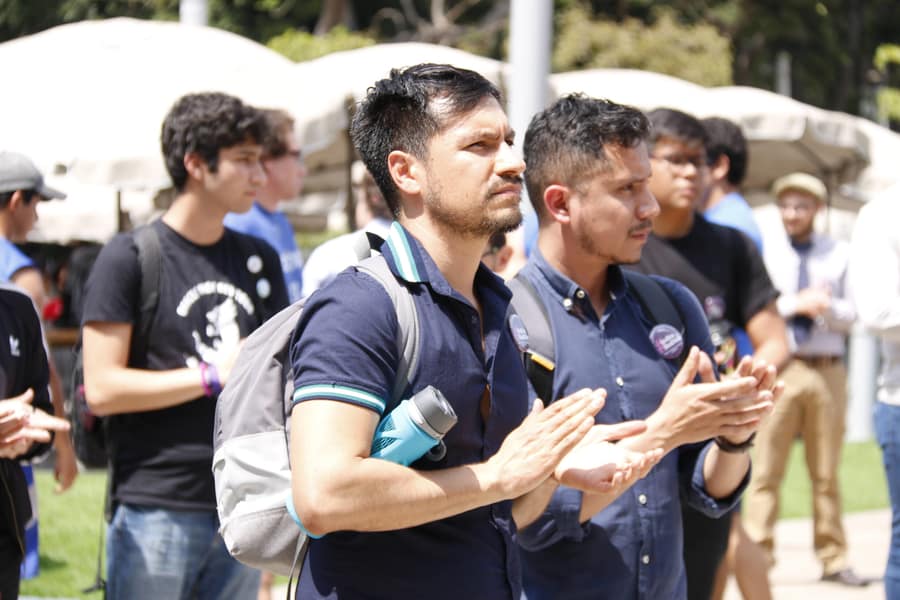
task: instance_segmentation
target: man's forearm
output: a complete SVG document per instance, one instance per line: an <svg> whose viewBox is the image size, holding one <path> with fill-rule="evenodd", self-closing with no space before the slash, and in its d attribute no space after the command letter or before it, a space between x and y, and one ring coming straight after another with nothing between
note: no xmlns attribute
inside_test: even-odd
<svg viewBox="0 0 900 600"><path fill-rule="evenodd" d="M366 531L387 531L407 528L442 519L505 499L486 463L431 471L418 471L383 460L370 458L360 458L340 467L340 476L326 475L333 470L327 466L317 469L318 478L315 485L306 485L303 479L295 479L292 488L294 505L306 529L315 535L322 535L339 530Z"/></svg>
<svg viewBox="0 0 900 600"><path fill-rule="evenodd" d="M745 477L750 465L749 453L728 453L723 451L714 443L706 455L703 467L703 471L707 494L716 499L725 498L733 494Z"/></svg>
<svg viewBox="0 0 900 600"><path fill-rule="evenodd" d="M558 487L558 483L552 478L548 478L545 482L530 492L523 495L513 501L513 508L512 513L518 529L523 529L535 521L546 509L552 498L554 493Z"/></svg>
<svg viewBox="0 0 900 600"><path fill-rule="evenodd" d="M101 373L91 376L85 375L86 397L92 411L99 415L105 415L153 410L171 407L193 400L204 395L202 377L198 368L187 368L163 371L154 371L122 367L107 366L102 369Z"/></svg>

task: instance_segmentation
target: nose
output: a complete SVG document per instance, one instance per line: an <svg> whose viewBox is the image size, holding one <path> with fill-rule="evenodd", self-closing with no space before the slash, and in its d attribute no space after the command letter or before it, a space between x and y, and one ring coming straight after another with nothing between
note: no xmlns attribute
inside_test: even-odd
<svg viewBox="0 0 900 600"><path fill-rule="evenodd" d="M654 195L647 188L638 204L637 217L641 220L646 220L655 218L660 212L660 207L658 202Z"/></svg>
<svg viewBox="0 0 900 600"><path fill-rule="evenodd" d="M261 187L265 185L267 181L267 175L261 161L256 161L256 162L251 172L251 182L255 185Z"/></svg>
<svg viewBox="0 0 900 600"><path fill-rule="evenodd" d="M525 164L524 160L513 148L509 143L503 142L498 152L496 163L496 170L498 175L508 175L521 176L525 169Z"/></svg>

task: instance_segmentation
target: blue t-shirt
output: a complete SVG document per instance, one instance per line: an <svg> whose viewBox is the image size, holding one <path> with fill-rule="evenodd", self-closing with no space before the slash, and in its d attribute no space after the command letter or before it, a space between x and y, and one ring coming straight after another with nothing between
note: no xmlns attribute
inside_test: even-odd
<svg viewBox="0 0 900 600"><path fill-rule="evenodd" d="M481 303L483 320L474 306L452 288L420 243L396 222L381 249L392 271L411 290L418 315L421 354L404 398L432 385L443 392L459 418L457 424L445 435L446 455L439 461L422 458L410 465L417 470L432 470L483 462L497 452L508 433L520 424L527 414L527 386L523 363L505 321L510 293L501 280L481 264L475 278L475 291ZM415 527L385 532L335 532L311 541L296 597L303 600L329 598L444 599L519 599L521 575L510 501L503 501ZM391 397L398 360L396 311L384 288L368 275L350 267L309 297L297 329L290 355L295 375L295 402L323 399L354 404L384 416L393 409L385 400ZM482 402L486 402L488 419L482 417Z"/></svg>
<svg viewBox="0 0 900 600"><path fill-rule="evenodd" d="M751 208L741 194L732 192L722 198L718 204L704 212L704 217L711 222L735 228L746 234L754 243L762 255L762 235Z"/></svg>
<svg viewBox="0 0 900 600"><path fill-rule="evenodd" d="M15 273L24 268L35 268L35 263L16 246L16 245L5 238L0 237L0 281L6 282L10 281Z"/></svg>
<svg viewBox="0 0 900 600"><path fill-rule="evenodd" d="M293 228L285 215L280 212L271 212L262 207L258 202L254 202L253 207L246 213L229 213L225 218L224 222L227 227L262 239L270 244L278 252L288 293L289 301L293 303L301 298L303 258L295 240Z"/></svg>
<svg viewBox="0 0 900 600"><path fill-rule="evenodd" d="M567 598L664 599L678 600L686 597L686 579L682 556L681 498L710 516L719 516L735 504L747 482L747 478L731 497L717 501L706 492L702 467L711 442L682 446L668 453L650 473L583 525L579 520L582 492L560 485L542 517L517 535L522 548L523 584L528 600ZM645 419L657 410L677 371L676 363L659 355L648 334L656 324L646 317L617 266L610 267L608 274L612 296L603 315L597 315L585 290L550 266L537 250L520 273L535 287L548 312L556 350L553 398L564 396L583 388L604 387L608 393L605 405L596 417L597 423L614 423L634 419ZM683 285L668 279L656 277L679 307L685 323L685 347L695 346L712 355L712 346L704 314L695 297Z"/></svg>

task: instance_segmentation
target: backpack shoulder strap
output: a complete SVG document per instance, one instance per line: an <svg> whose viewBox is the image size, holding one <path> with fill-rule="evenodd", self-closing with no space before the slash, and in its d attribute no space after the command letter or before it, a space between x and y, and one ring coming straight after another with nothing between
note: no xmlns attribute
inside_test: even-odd
<svg viewBox="0 0 900 600"><path fill-rule="evenodd" d="M671 325L683 336L685 332L685 325L680 311L670 295L660 283L648 275L625 269L621 269L630 289L645 313L654 323ZM682 364L689 350L686 345L678 359L678 364Z"/></svg>
<svg viewBox="0 0 900 600"><path fill-rule="evenodd" d="M399 282L389 267L383 256L379 255L364 259L357 268L371 276L382 285L390 297L395 308L399 324L397 344L400 351L400 358L391 400L395 403L401 399L417 366L420 352L420 335L418 317L413 297L408 288Z"/></svg>
<svg viewBox="0 0 900 600"><path fill-rule="evenodd" d="M134 242L136 246L141 275L140 286L140 298L139 317L136 329L132 336L132 351L136 357L145 354L150 331L159 301L160 294L162 253L160 240L157 232L152 224L148 224L134 229Z"/></svg>
<svg viewBox="0 0 900 600"><path fill-rule="evenodd" d="M523 321L528 335L528 348L524 353L524 361L527 375L538 397L546 404L553 402L553 387L555 371L555 346L548 311L533 285L527 278L520 274L506 283L513 293L511 308Z"/></svg>

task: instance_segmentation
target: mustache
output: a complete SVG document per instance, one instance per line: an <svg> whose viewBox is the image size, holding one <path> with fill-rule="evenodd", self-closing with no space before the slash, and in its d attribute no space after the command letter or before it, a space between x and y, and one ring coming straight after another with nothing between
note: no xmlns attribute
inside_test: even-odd
<svg viewBox="0 0 900 600"><path fill-rule="evenodd" d="M642 234L648 232L652 230L652 220L645 220L632 227L628 231L628 235Z"/></svg>
<svg viewBox="0 0 900 600"><path fill-rule="evenodd" d="M502 176L499 181L492 184L489 189L489 194L493 194L506 187L513 185L524 186L524 179L520 176Z"/></svg>

